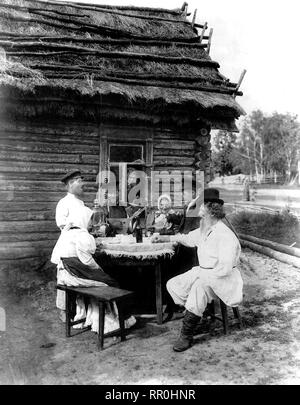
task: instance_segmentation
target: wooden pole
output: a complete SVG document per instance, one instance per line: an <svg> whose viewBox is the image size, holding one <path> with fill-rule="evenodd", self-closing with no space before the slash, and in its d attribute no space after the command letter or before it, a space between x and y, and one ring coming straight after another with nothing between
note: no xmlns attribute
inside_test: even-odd
<svg viewBox="0 0 300 405"><path fill-rule="evenodd" d="M43 5L45 4L57 6L64 6L76 9L88 10L93 11L115 12L118 10L124 10L142 12L160 13L164 13L176 16L180 16L181 13L179 11L171 10L163 8L139 7L135 6L131 6L101 5L94 4L75 2L77 3L72 3L59 0L57 1L53 1L47 0L46 2L43 0L35 0L35 4L36 3ZM135 16L134 14L130 16Z"/></svg>
<svg viewBox="0 0 300 405"><path fill-rule="evenodd" d="M99 39L93 38L66 36L47 36L40 34L26 35L28 34L21 34L3 31L0 31L0 40L3 41L19 42L19 43L28 41L29 42L36 40L43 41L53 41L57 43L59 41L63 41L75 43L91 44L110 45L120 45L129 46L133 45L154 46L163 46L163 47L176 45L176 46L192 48L203 48L207 46L207 44L203 44L192 42L179 42L169 41L150 39L145 40L125 39L115 39L101 38ZM204 37L201 39L209 38Z"/></svg>
<svg viewBox="0 0 300 405"><path fill-rule="evenodd" d="M189 24L189 21L184 21L176 19L166 18L154 16L148 16L137 14L130 14L122 12L123 11L104 9L106 8L92 7L78 7L78 4L70 4L69 2L68 7L72 7L78 9L84 10L95 11L99 13L101 12L109 14L119 15L123 17L130 18L149 20L158 21L163 21L167 22L185 24ZM19 6L17 5L1 4L0 7L10 8L11 9L40 14L40 12L48 12L53 13L61 15L71 16L79 18L80 17L86 17L90 18L90 15L84 14L74 14L61 12L55 9L46 9L30 7ZM59 3L55 3L59 6L64 6L63 2ZM47 1L47 4L51 4L51 2Z"/></svg>
<svg viewBox="0 0 300 405"><path fill-rule="evenodd" d="M239 233L240 238L244 240L258 244L278 251L289 255L299 257L300 259L300 249L298 248L287 246L279 243L264 239L257 238L253 236Z"/></svg>
<svg viewBox="0 0 300 405"><path fill-rule="evenodd" d="M268 247L262 246L245 240L241 240L241 243L242 247L246 247L263 254L280 261L294 266L295 267L300 268L300 258L283 253L279 252Z"/></svg>
<svg viewBox="0 0 300 405"><path fill-rule="evenodd" d="M209 34L207 49L207 52L209 55L210 51L211 43L213 32L213 28L211 28Z"/></svg>
<svg viewBox="0 0 300 405"><path fill-rule="evenodd" d="M125 52L100 51L94 49L81 47L67 46L57 44L51 46L50 43L47 47L50 49L52 48L53 52L42 53L36 52L6 52L6 56L38 56L43 57L50 56L48 57L59 55L67 54L88 55L93 55L105 58L130 59L145 60L156 62L166 63L183 64L188 64L196 66L209 67L213 67L218 68L220 67L219 63L211 60L205 59L199 59L188 57L170 57L145 53ZM38 43L34 47L38 47L44 46ZM0 46L4 46L4 40L0 44ZM25 45L30 48L30 43Z"/></svg>
<svg viewBox="0 0 300 405"><path fill-rule="evenodd" d="M236 91L237 93L239 89L244 78L247 71L245 68L242 72L239 80L236 87Z"/></svg>
<svg viewBox="0 0 300 405"><path fill-rule="evenodd" d="M188 3L186 2L184 2L182 8L183 14L182 12L183 17L187 17L187 15Z"/></svg>
<svg viewBox="0 0 300 405"><path fill-rule="evenodd" d="M204 40L204 35L206 30L208 26L207 22L205 22L200 36L199 41L201 45L203 38Z"/></svg>
<svg viewBox="0 0 300 405"><path fill-rule="evenodd" d="M59 18L55 18L51 19L51 21L47 19L35 18L11 15L9 17L4 13L0 11L0 18L10 19L9 20L27 23L36 23L71 31L84 32L89 32L95 34L101 34L108 35L115 38L124 38L141 39L139 40L148 39L153 39L153 37L149 38L149 36L132 34L131 32L102 25L89 24L82 21L78 21L76 20L72 21L67 19ZM198 37L185 38L180 37L176 38L164 38L168 41L185 42L194 42L198 41Z"/></svg>
<svg viewBox="0 0 300 405"><path fill-rule="evenodd" d="M179 75L161 74L130 73L125 73L122 71L117 71L111 70L105 72L105 76L108 77L126 79L145 80L152 81L150 80L159 81L170 82L195 83L207 83L208 79L199 76L195 77ZM93 74L97 74L100 76L103 72L102 68L97 69L97 66L85 65L75 65L49 64L28 64L26 66L32 69L36 69L44 71L51 73L59 74L60 71L67 71L67 74L70 75L77 73ZM225 85L225 89L230 89L234 93L237 84L222 80L218 79L209 79L209 85Z"/></svg>
<svg viewBox="0 0 300 405"><path fill-rule="evenodd" d="M195 21L196 19L197 9L195 9L192 21L192 27L194 28Z"/></svg>
<svg viewBox="0 0 300 405"><path fill-rule="evenodd" d="M232 95L233 93L238 95L242 95L242 92L235 93L235 90L231 88L220 87L207 85L183 85L177 82L169 83L154 81L150 81L131 79L119 78L111 76L100 76L94 76L93 79L100 82L112 82L121 83L129 85L146 86L152 86L156 87L180 89L187 90L199 91L217 93L224 94L228 94ZM78 73L74 74L63 74L48 73L44 77L49 79L86 80L86 74L82 74Z"/></svg>

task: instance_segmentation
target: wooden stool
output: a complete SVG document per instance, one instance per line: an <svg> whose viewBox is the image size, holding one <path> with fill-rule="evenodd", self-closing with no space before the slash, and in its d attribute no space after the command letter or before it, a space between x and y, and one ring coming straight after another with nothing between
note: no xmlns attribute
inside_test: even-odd
<svg viewBox="0 0 300 405"><path fill-rule="evenodd" d="M206 312L212 319L216 319L222 322L223 324L224 334L227 334L229 330L228 314L227 307L227 306L220 298L219 303L220 301L220 306L222 318L219 318L221 317L215 315L215 302L213 301L209 304L207 306ZM238 307L232 307L233 313L236 320L237 318L237 323L240 329L242 328L242 320Z"/></svg>
<svg viewBox="0 0 300 405"><path fill-rule="evenodd" d="M73 287L62 285L57 285L57 289L65 291L66 313L66 337L71 337L71 327L77 324L84 323L86 318L76 321L71 321L70 313L70 309L71 298L79 294L85 297L94 298L97 302L99 306L99 323L98 344L98 348L102 351L104 343L104 336L109 336L120 334L122 342L126 339L125 326L125 322L123 314L122 305L118 306L120 329L106 334L104 335L105 309L105 303L109 303L113 301L120 303L134 294L134 293L130 291L107 286L99 287ZM91 326L84 328L73 336L91 329Z"/></svg>

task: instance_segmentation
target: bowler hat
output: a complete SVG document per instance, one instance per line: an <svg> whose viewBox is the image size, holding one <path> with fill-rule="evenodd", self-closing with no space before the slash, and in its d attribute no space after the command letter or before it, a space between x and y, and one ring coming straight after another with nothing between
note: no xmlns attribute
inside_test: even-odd
<svg viewBox="0 0 300 405"><path fill-rule="evenodd" d="M218 190L214 188L208 188L204 190L204 203L209 202L215 202L223 205L224 203L224 201L223 200L219 198L219 190Z"/></svg>
<svg viewBox="0 0 300 405"><path fill-rule="evenodd" d="M64 182L62 183L67 184L69 180L79 177L82 177L81 172L78 170L68 171L61 179L61 182Z"/></svg>

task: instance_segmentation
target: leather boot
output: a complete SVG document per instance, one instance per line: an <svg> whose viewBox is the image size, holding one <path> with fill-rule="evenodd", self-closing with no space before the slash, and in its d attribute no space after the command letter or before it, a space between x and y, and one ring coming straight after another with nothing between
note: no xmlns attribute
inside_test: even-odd
<svg viewBox="0 0 300 405"><path fill-rule="evenodd" d="M177 352L181 352L186 350L190 348L192 346L194 330L201 318L192 313L187 310L186 310L179 339L177 341L173 347L173 350Z"/></svg>

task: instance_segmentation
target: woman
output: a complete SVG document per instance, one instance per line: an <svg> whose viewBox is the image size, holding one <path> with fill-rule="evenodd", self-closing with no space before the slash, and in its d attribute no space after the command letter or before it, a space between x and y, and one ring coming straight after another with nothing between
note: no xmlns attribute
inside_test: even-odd
<svg viewBox="0 0 300 405"><path fill-rule="evenodd" d="M161 234L174 234L181 223L182 217L180 213L174 211L171 207L172 201L169 195L163 194L158 198L158 202L157 206L159 210L154 213L148 215L147 222L147 228L154 228L154 232L158 232Z"/></svg>
<svg viewBox="0 0 300 405"><path fill-rule="evenodd" d="M80 220L81 227L77 226L76 221L72 223L72 227L65 227L51 257L51 261L57 265L57 283L75 287L100 287L107 286L118 287L118 283L101 269L101 268L95 261L92 255L95 253L96 245L94 237L87 232L91 218L91 211L89 210ZM76 314L74 321L86 318L85 324L80 324L73 327L80 327L91 326L92 331L99 332L99 325L98 306L94 300L90 300L87 313L86 312L85 304L82 298L77 297L76 302ZM114 308L107 308L106 313L104 334L119 328L117 307L114 304ZM57 306L61 311L61 319L65 318L65 293L58 289L57 296ZM130 327L135 323L135 319L132 317L125 321L125 326Z"/></svg>

